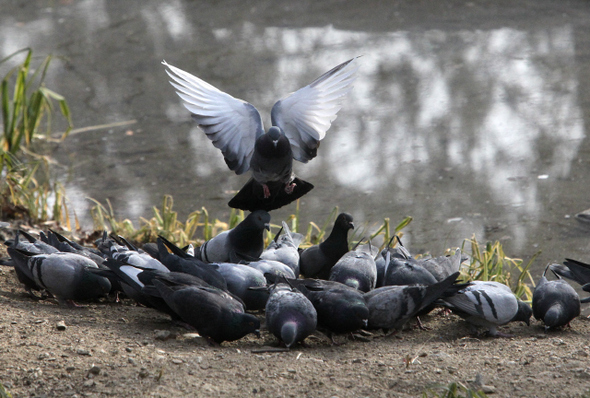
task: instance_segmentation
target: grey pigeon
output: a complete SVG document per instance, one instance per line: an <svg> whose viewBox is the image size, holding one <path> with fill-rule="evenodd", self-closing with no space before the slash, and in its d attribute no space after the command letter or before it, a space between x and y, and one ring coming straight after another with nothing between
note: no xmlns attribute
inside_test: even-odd
<svg viewBox="0 0 590 398"><path fill-rule="evenodd" d="M298 277L300 273L299 264L300 255L298 249L304 238L302 234L291 232L287 224L283 220L282 225L283 234L279 236L278 233L275 238L263 252L260 256L261 259L279 261L290 267L293 271L295 277Z"/></svg>
<svg viewBox="0 0 590 398"><path fill-rule="evenodd" d="M108 279L90 272L88 268L98 268L97 264L86 257L73 253L32 254L8 247L8 252L17 268L39 287L45 289L58 299L59 304L76 305L74 301L94 299L104 296L110 291L111 285Z"/></svg>
<svg viewBox="0 0 590 398"><path fill-rule="evenodd" d="M318 245L311 246L300 253L300 270L303 275L308 278L328 279L330 274L331 269L341 257L349 251L348 242L348 231L354 228L353 219L351 215L346 213L342 213L338 215L331 232L327 239Z"/></svg>
<svg viewBox="0 0 590 398"><path fill-rule="evenodd" d="M278 261L261 259L253 262L247 263L247 265L260 271L263 275L270 274L274 275L278 277L291 278L297 278L293 271L290 267L283 263Z"/></svg>
<svg viewBox="0 0 590 398"><path fill-rule="evenodd" d="M369 311L369 318L368 322L369 328L400 331L407 322L416 315L424 308L429 306L444 295L449 294L449 290L459 289L453 285L460 274L457 272L441 282L436 283L432 285L409 285L384 286L363 294Z"/></svg>
<svg viewBox="0 0 590 398"><path fill-rule="evenodd" d="M233 341L241 338L250 333L259 334L260 322L254 315L245 313L243 304L227 293L214 288L191 286L169 286L156 278L152 281L154 286L171 309L185 322L193 327L203 336L219 344L225 341Z"/></svg>
<svg viewBox="0 0 590 398"><path fill-rule="evenodd" d="M380 253L375 260L376 267L377 271L377 278L376 287L384 286L385 271L389 264L392 257L403 258L401 259L411 258L410 253L402 246L400 240L400 245L395 247L390 247L393 240L397 238L399 240L398 236L394 235L390 240L387 245ZM386 257L389 252L389 258Z"/></svg>
<svg viewBox="0 0 590 398"><path fill-rule="evenodd" d="M342 256L332 268L330 272L329 280L339 282L359 290L363 292L367 292L375 288L377 277L377 271L374 259L371 253L362 249L358 249L349 252Z"/></svg>
<svg viewBox="0 0 590 398"><path fill-rule="evenodd" d="M289 284L295 287L300 291L310 300L317 312L317 326L328 332L333 342L333 334L340 334L353 332L362 328L366 328L368 324L369 312L362 292L356 289L338 282L313 279L300 279L296 280L288 280Z"/></svg>
<svg viewBox="0 0 590 398"><path fill-rule="evenodd" d="M258 210L251 213L240 223L233 229L222 232L202 245L199 250L199 256L203 261L211 263L228 262L232 262L237 263L244 260L249 261L258 259L264 248L263 233L265 229L269 230L270 214L263 210Z"/></svg>
<svg viewBox="0 0 590 398"><path fill-rule="evenodd" d="M264 308L268 299L269 293L267 289L250 289L255 288L265 287L267 282L264 274L260 271L245 264L223 263L217 263L220 272L227 282L228 291L240 298L245 304L247 310L259 310Z"/></svg>
<svg viewBox="0 0 590 398"><path fill-rule="evenodd" d="M532 307L535 318L544 322L546 330L550 328L556 328L567 325L576 317L580 315L581 311L581 306L579 297L575 290L564 280L560 278L556 280L548 281L546 277L546 273L549 268L549 265L545 270L533 293Z"/></svg>
<svg viewBox="0 0 590 398"><path fill-rule="evenodd" d="M39 239L34 238L33 236L26 232L22 230L17 230L15 234L14 240L8 240L4 242L7 247L12 247L13 249L17 249L29 252L30 253L39 254L46 253L44 254L60 252L58 249Z"/></svg>
<svg viewBox="0 0 590 398"><path fill-rule="evenodd" d="M439 282L445 279L452 274L459 271L463 259L462 254L460 249L456 249L454 255L448 256L430 257L418 260L420 265L432 274L435 278Z"/></svg>
<svg viewBox="0 0 590 398"><path fill-rule="evenodd" d="M444 298L442 304L447 307L475 327L484 327L488 329L488 333L492 336L508 337L510 336L498 331L496 327L515 321L521 321L529 325L532 311L529 305L523 302L516 297L509 287L501 283L492 281L473 281L469 286L463 289L453 296Z"/></svg>
<svg viewBox="0 0 590 398"><path fill-rule="evenodd" d="M577 260L570 259L566 259L563 264L551 264L550 269L557 275L574 281L582 286L582 290L590 293L590 265ZM581 303L586 303L590 302L590 297L587 297L581 300Z"/></svg>
<svg viewBox="0 0 590 398"><path fill-rule="evenodd" d="M298 342L303 342L304 339L316 330L317 322L317 314L316 310L310 301L300 292L287 284L280 283L271 287L270 292L270 296L266 305L266 324L269 332L273 334L289 348Z"/></svg>
<svg viewBox="0 0 590 398"><path fill-rule="evenodd" d="M384 281L383 282L384 286L399 285L410 285L414 284L431 285L437 282L436 278L417 260L413 258L407 258L391 257L391 258L385 269Z"/></svg>
<svg viewBox="0 0 590 398"><path fill-rule="evenodd" d="M318 147L339 111L345 96L351 88L358 68L354 58L339 65L324 74L310 84L276 102L271 111L272 126L265 135L261 116L254 106L223 92L202 80L163 61L172 84L186 107L216 148L220 149L229 168L239 175L251 170L252 178L230 202L230 206L251 211L261 209L268 211L281 207L299 198L314 187L310 184L295 178L292 171L292 159L305 163L316 156Z"/></svg>

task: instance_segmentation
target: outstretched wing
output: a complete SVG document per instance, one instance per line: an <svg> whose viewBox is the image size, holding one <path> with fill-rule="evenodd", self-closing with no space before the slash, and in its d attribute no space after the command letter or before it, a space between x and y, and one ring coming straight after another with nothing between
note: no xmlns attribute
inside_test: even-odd
<svg viewBox="0 0 590 398"><path fill-rule="evenodd" d="M290 141L293 153L293 158L301 162L306 163L316 156L320 140L322 140L341 107L345 96L352 87L358 67L356 61L356 57L337 66L324 74L310 84L298 90L277 102L273 107L271 113L272 125L280 127Z"/></svg>
<svg viewBox="0 0 590 398"><path fill-rule="evenodd" d="M162 63L168 68L166 72L172 80L170 82L175 88L185 107L192 113L192 117L196 120L200 127L212 141L215 147L221 150L228 167L239 175L249 170L255 143L257 137L264 133L261 116L254 106L223 92L195 76L163 61Z"/></svg>

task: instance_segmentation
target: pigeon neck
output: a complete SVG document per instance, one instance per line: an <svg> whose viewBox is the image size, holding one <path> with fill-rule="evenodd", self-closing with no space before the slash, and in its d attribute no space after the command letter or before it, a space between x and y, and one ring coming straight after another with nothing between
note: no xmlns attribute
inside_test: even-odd
<svg viewBox="0 0 590 398"><path fill-rule="evenodd" d="M338 226L335 226L331 233L325 241L320 244L320 248L327 254L333 254L339 258L349 251L347 233L348 235L348 229L338 228Z"/></svg>

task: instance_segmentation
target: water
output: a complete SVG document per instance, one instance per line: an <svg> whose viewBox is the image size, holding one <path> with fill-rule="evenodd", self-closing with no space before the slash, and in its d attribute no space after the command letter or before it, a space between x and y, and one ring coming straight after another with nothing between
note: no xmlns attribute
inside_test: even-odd
<svg viewBox="0 0 590 398"><path fill-rule="evenodd" d="M194 124L167 81L161 61L165 60L258 107L269 127L268 113L276 100L306 84L335 65L361 54L358 80L313 161L294 166L297 174L317 187L301 201L302 221L323 222L335 205L352 214L358 223L378 224L386 216L395 224L408 214L415 219L405 231L405 244L414 251L438 254L475 234L479 241L501 240L508 255L526 259L543 250L535 264L537 274L549 261L561 261L565 256L590 261L589 231L572 216L589 207L590 146L586 138L590 103L590 9L584 1L460 2L408 2L394 5L387 2L223 2L221 6L195 1L137 1L113 2L97 0L50 2L0 1L0 58L28 45L40 57L50 53L58 56L49 72L48 86L68 98L76 128L107 125L75 134L53 150L72 206L85 225L90 226L88 196L102 202L109 198L119 217L150 218L165 194L172 194L181 218L204 205L215 216L225 220L230 211L226 203L248 178L230 173L221 155ZM275 223L294 212L293 205L272 213Z"/></svg>

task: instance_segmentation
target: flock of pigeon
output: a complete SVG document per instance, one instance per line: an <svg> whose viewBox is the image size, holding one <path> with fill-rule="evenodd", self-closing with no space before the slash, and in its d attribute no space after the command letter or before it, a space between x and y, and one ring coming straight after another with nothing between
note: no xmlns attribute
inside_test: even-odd
<svg viewBox="0 0 590 398"><path fill-rule="evenodd" d="M339 214L328 237L318 245L300 250L303 235L290 231L286 222L269 246L264 248L264 231L269 228L271 217L268 212L286 205L308 193L314 186L293 175L293 159L304 163L315 157L320 143L340 109L343 99L352 86L357 68L358 56L337 66L306 86L276 102L271 111L272 127L265 134L260 114L251 104L235 98L192 75L164 62L172 84L197 123L222 153L229 168L239 174L250 170L253 176L230 202L230 206L251 212L235 228L221 233L198 248L190 246L181 249L162 237L140 249L121 237L104 235L93 248L84 247L52 231L42 233L39 239L18 230L15 239L5 242L19 281L32 296L36 290L51 295L61 304L76 305L75 301L93 299L112 293L122 293L140 304L168 314L175 322L194 329L214 343L237 340L250 333L259 333L261 322L252 312L264 310L266 328L287 347L300 343L317 329L324 331L333 341L334 334L347 334L363 329L401 330L408 321L443 305L476 327L484 327L493 336L503 336L496 328L512 321L529 322L531 315L543 321L547 328L564 326L580 313L580 300L576 292L561 276L574 280L590 292L590 266L573 260L547 268L535 290L531 307L517 298L507 286L496 282L458 282L464 259L458 249L453 256L414 258L402 244L392 247L390 242L381 252L370 244L349 249L348 232L354 228L352 216L344 213ZM549 282L545 276L549 268L559 277Z"/></svg>
<svg viewBox="0 0 590 398"><path fill-rule="evenodd" d="M82 246L51 230L37 238L23 231L17 231L15 238L5 242L18 279L33 297L38 297L33 291L53 296L62 305L76 306L75 301L96 299L111 293L122 294L138 303L170 315L173 322L195 330L214 343L237 340L250 333L259 334L261 321L252 311L264 310L267 329L287 347L300 343L318 328L334 341L334 335L374 329L398 332L412 319L428 313L438 306L447 307L474 327L485 327L490 335L507 337L496 328L513 321L529 322L531 315L544 322L547 329L566 325L580 313L580 303L590 299L580 300L576 292L560 275L580 283L585 291L590 290L590 265L571 260L549 266L559 279L548 281L544 273L534 292L532 307L517 298L507 286L497 282L479 281L461 283L457 282L464 259L459 249L451 256L414 258L401 243L395 247L388 246L380 251L369 243L349 250L347 232L353 228L352 217L344 212L339 215L329 236L320 244L299 250L303 235L290 231L286 222L267 248L263 247L263 231L269 227L270 215L263 209L251 213L233 229L223 232L196 249L191 246L180 248L162 237L140 249L121 237L103 235L94 248Z"/></svg>

